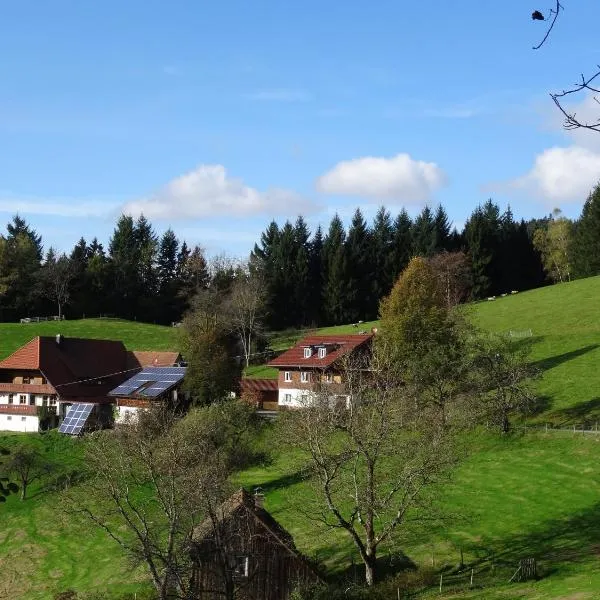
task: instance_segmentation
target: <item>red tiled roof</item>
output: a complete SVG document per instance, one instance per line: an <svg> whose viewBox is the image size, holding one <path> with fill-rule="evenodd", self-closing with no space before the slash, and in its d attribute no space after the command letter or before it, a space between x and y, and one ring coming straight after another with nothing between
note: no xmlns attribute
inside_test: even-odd
<svg viewBox="0 0 600 600"><path fill-rule="evenodd" d="M127 352L128 368L156 366L170 367L177 363L181 358L180 353L168 351L134 351L136 350Z"/></svg>
<svg viewBox="0 0 600 600"><path fill-rule="evenodd" d="M26 344L14 352L9 356L0 362L0 369L3 368L10 369L8 368L27 370L38 370L40 367L40 337L36 337Z"/></svg>
<svg viewBox="0 0 600 600"><path fill-rule="evenodd" d="M269 362L267 366L278 367L300 367L325 368L330 366L343 356L348 354L364 344L368 343L373 338L373 334L349 334L347 335L337 335L309 336L303 339L295 346ZM328 346L327 353L324 358L319 358L317 350L314 350L310 358L304 358L304 348L309 346L318 347L323 345Z"/></svg>
<svg viewBox="0 0 600 600"><path fill-rule="evenodd" d="M241 388L242 392L274 391L278 391L278 380L274 379L263 379L245 378L241 380Z"/></svg>
<svg viewBox="0 0 600 600"><path fill-rule="evenodd" d="M58 393L62 399L69 400L73 397L80 398L104 398L109 390L117 386L131 374L127 372L127 354L123 343L119 341L62 337L59 344L57 338L40 336L35 338L0 363L0 369L23 370L40 370L53 389L52 393ZM98 383L102 377L102 382Z"/></svg>

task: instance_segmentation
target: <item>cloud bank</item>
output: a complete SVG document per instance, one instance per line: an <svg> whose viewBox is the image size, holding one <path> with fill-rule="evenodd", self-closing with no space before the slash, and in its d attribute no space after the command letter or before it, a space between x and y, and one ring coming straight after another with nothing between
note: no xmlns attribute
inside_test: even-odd
<svg viewBox="0 0 600 600"><path fill-rule="evenodd" d="M447 178L443 170L435 163L416 160L405 152L392 157L365 157L339 162L329 171L317 179L316 186L319 191L328 194L336 195L357 196L370 199L419 203L427 202L436 190L445 185Z"/></svg>
<svg viewBox="0 0 600 600"><path fill-rule="evenodd" d="M279 188L271 188L264 191L260 191L245 184L241 179L231 178L223 165L203 165L171 181L151 196L129 202L122 207L123 213L137 216L142 213L150 219L165 220L176 220L223 216L241 217L266 213L274 215L287 214L291 212L302 213L312 212L315 207L311 201L290 190Z"/></svg>

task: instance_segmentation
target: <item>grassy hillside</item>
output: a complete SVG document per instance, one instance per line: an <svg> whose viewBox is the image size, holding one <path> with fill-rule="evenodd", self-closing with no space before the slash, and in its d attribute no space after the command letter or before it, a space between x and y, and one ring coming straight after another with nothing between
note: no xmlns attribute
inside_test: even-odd
<svg viewBox="0 0 600 600"><path fill-rule="evenodd" d="M466 564L475 570L475 589L469 591L468 578L449 584L441 596L437 590L423 590L422 597L511 599L532 598L541 600L598 597L600 576L597 559L600 537L600 436L557 432L518 434L504 438L494 432L471 434L467 441L468 453L454 475L452 485L438 493L446 520L421 528L402 528L394 547L385 547L383 558L399 548L419 565L437 569L458 564L461 548ZM600 278L592 278L475 304L467 308L473 321L483 328L504 333L511 331L532 343L532 358L545 373L538 385L547 407L544 413L536 418L564 423L595 420L600 400L600 301ZM60 493L37 494L23 504L13 497L0 510L0 568L4 574L0 579L0 598L51 598L53 592L70 588L85 592L107 588L121 592L139 591L143 578L140 570L131 570L117 546L100 533L82 525L61 510ZM349 540L339 531L325 531L305 515L315 492L300 476L301 460L293 448L275 449L271 464L240 473L236 482L250 489L260 485L266 491L266 507L293 535L300 550L324 563L333 573L341 573L357 557ZM170 328L116 321L76 321L35 325L0 325L0 331L29 332L23 341L40 332L38 327L55 327L40 333L91 336L94 327L98 337L122 338L129 348L167 348L176 343L176 332ZM543 577L539 582L507 584L520 558L537 557ZM78 461L80 441L49 437L51 450ZM307 332L293 331L277 335L271 345L283 349L293 344ZM0 334L0 353L5 354L21 343L14 334L10 343ZM319 331L356 332L356 328L348 326ZM4 436L10 443L25 436ZM65 329L65 325L80 329L76 332ZM44 436L27 436L35 442ZM373 322L360 326L369 330Z"/></svg>
<svg viewBox="0 0 600 600"><path fill-rule="evenodd" d="M0 323L0 359L4 358L36 336L52 336L60 333L67 337L76 337L121 340L129 350L176 350L178 346L178 332L176 328L117 319L84 319L78 320L56 322L52 321L46 322L22 324L18 323Z"/></svg>
<svg viewBox="0 0 600 600"><path fill-rule="evenodd" d="M543 376L537 387L544 409L540 419L564 424L600 421L600 316L600 276L547 287L498 299L492 302L485 301L474 305L469 309L475 323L484 329L497 332L511 332L518 336L528 335L530 330L532 337L521 338L532 343L531 358L543 372Z"/></svg>

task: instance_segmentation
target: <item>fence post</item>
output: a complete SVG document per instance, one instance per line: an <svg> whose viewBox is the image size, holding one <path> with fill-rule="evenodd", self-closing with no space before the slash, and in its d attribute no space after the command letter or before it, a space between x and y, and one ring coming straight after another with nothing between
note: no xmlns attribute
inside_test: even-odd
<svg viewBox="0 0 600 600"><path fill-rule="evenodd" d="M473 580L474 574L474 570L472 567L471 572L470 583L470 587L473 587Z"/></svg>
<svg viewBox="0 0 600 600"><path fill-rule="evenodd" d="M439 590L440 594L442 593L443 581L443 574L444 573L440 574L440 579Z"/></svg>

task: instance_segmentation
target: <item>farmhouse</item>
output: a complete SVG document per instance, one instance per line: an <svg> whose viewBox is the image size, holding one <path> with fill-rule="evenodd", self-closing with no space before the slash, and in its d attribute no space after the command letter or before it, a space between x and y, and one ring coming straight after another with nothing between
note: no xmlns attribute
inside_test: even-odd
<svg viewBox="0 0 600 600"><path fill-rule="evenodd" d="M108 396L116 401L117 413L115 419L115 423L122 423L137 416L137 411L150 408L153 403L167 403L175 407L187 399L181 391L181 387L186 370L186 366L174 366L168 367L150 366L143 369L109 392Z"/></svg>
<svg viewBox="0 0 600 600"><path fill-rule="evenodd" d="M193 563L192 585L193 597L199 600L215 600L226 597L268 600L288 600L295 587L301 584L316 583L321 580L314 566L296 549L292 536L262 507L262 495L257 494L253 496L241 488L217 510L213 518L208 518L194 530L191 551Z"/></svg>
<svg viewBox="0 0 600 600"><path fill-rule="evenodd" d="M108 425L112 418L112 400L107 394L135 371L140 370L148 360L155 364L173 364L180 359L179 353L170 352L164 353L128 352L121 341L57 337L38 336L0 362L0 430L26 432L37 431L41 427L55 427L64 420L70 407L77 404L86 407L87 418L98 426Z"/></svg>
<svg viewBox="0 0 600 600"><path fill-rule="evenodd" d="M285 408L305 406L310 401L310 397L316 386L324 386L330 390L332 400L347 401L348 396L344 386L342 367L342 360L369 350L373 338L372 334L309 336L303 339L295 346L269 362L267 365L278 368L278 408Z"/></svg>

